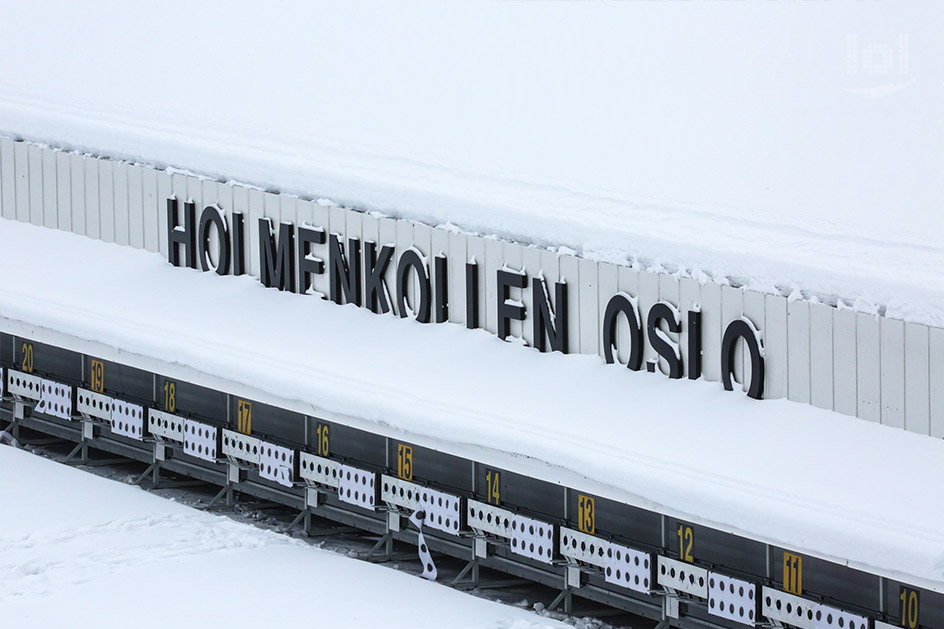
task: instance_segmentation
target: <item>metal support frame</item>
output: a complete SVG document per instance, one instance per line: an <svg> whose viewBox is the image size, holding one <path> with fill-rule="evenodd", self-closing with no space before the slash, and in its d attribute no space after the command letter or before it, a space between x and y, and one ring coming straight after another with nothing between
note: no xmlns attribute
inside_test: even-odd
<svg viewBox="0 0 944 629"><path fill-rule="evenodd" d="M149 474L151 477L151 487L155 489L159 487L160 479L160 471L162 463L166 460L166 448L165 443L159 440L153 441L152 461L146 469L131 483L135 485L140 485Z"/></svg>
<svg viewBox="0 0 944 629"><path fill-rule="evenodd" d="M82 427L81 432L81 439L65 458L59 462L68 465L74 465L93 466L108 465L125 462L125 459L119 458L112 458L92 460L89 456L89 446L95 441L95 421L89 418L84 417L80 419Z"/></svg>

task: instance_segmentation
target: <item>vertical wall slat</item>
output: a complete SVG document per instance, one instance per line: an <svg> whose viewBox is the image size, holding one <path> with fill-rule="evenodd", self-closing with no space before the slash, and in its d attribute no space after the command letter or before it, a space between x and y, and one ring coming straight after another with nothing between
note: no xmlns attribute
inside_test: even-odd
<svg viewBox="0 0 944 629"><path fill-rule="evenodd" d="M16 182L14 148L14 143L11 139L5 138L0 138L0 181L2 181L2 191L0 191L0 209L3 217L12 220L16 220Z"/></svg>
<svg viewBox="0 0 944 629"><path fill-rule="evenodd" d="M122 162L114 162L114 208L115 242L120 245L127 246L130 242L130 216L128 183L129 175L129 164Z"/></svg>
<svg viewBox="0 0 944 629"><path fill-rule="evenodd" d="M143 166L140 170L141 182L141 193L143 213L141 224L143 243L143 247L147 250L153 252L159 251L159 242L158 231L161 221L166 210L166 199L161 199L158 194L158 187L157 183L158 173L155 169Z"/></svg>
<svg viewBox="0 0 944 629"><path fill-rule="evenodd" d="M559 281L567 284L569 306L568 321L569 353L581 353L581 338L579 301L581 297L579 277L579 259L571 255L562 255L558 257Z"/></svg>
<svg viewBox="0 0 944 629"><path fill-rule="evenodd" d="M581 258L578 271L580 286L580 328L581 332L580 347L580 354L599 354L599 349L598 278L596 261Z"/></svg>
<svg viewBox="0 0 944 629"><path fill-rule="evenodd" d="M521 246L515 243L505 242L502 247L503 251L502 254L504 262L504 266L509 270L520 271L524 270L523 252ZM525 318L527 319L535 314L532 309L530 292L527 287L524 289L520 289L513 288L509 290L510 300L521 302L525 308ZM511 320L509 327L509 336L518 339L524 339L524 321Z"/></svg>
<svg viewBox="0 0 944 629"><path fill-rule="evenodd" d="M23 142L14 142L14 149L15 188L16 220L23 222L30 222L30 186L28 145Z"/></svg>
<svg viewBox="0 0 944 629"><path fill-rule="evenodd" d="M787 357L788 369L788 384L787 395L790 400L803 403L811 403L811 335L812 337L810 303L804 300L794 300L787 303L787 329L788 351ZM831 350L832 341L829 337L828 342Z"/></svg>
<svg viewBox="0 0 944 629"><path fill-rule="evenodd" d="M396 223L396 242L397 244L396 255L391 262L391 267L395 269L400 257L405 252L412 248L414 244L414 225L411 221L399 220ZM411 317L414 308L416 304L416 281L414 277L406 286L406 299L411 312L407 312L407 316ZM394 310L400 315L399 299L396 288L396 273L393 274L392 281L389 285L393 299L396 304Z"/></svg>
<svg viewBox="0 0 944 629"><path fill-rule="evenodd" d="M493 334L497 334L497 307L498 303L497 284L497 273L504 265L503 255L504 253L503 242L493 239L485 239L486 252L484 273L479 278L480 288L485 296L486 308L485 326L487 330Z"/></svg>
<svg viewBox="0 0 944 629"><path fill-rule="evenodd" d="M676 276L663 273L659 275L659 301L668 303L677 308L678 308L680 297L680 290L679 281ZM679 348L682 359L682 365L683 373L686 368L685 355L687 352L687 347L682 354L682 348L685 338L686 314L679 310L681 334L671 333L666 334ZM668 373L667 365L662 364L662 372ZM660 359L660 364L665 362Z"/></svg>
<svg viewBox="0 0 944 629"><path fill-rule="evenodd" d="M877 422L881 422L881 341L880 324L877 317L864 313L856 313L856 363L857 393L858 401L856 415L861 418Z"/></svg>
<svg viewBox="0 0 944 629"><path fill-rule="evenodd" d="M930 386L930 432L932 437L944 438L944 328L929 328L929 358L930 366L929 370Z"/></svg>
<svg viewBox="0 0 944 629"><path fill-rule="evenodd" d="M618 291L638 300L640 279L639 272L629 266L618 266L618 272L617 285ZM618 356L621 364L627 364L631 353L629 323L621 319L617 329L617 340L619 344ZM637 314L643 335L643 346L641 349L644 353L645 343L645 321L643 317L644 313L637 310ZM641 369L645 369L644 363Z"/></svg>
<svg viewBox="0 0 944 629"><path fill-rule="evenodd" d="M718 337L723 339L723 332L732 321L739 319L744 313L744 293L742 289L729 286L722 286L721 297L721 310L722 314L720 332L722 336ZM744 343L738 342L735 352L734 369L735 380L742 386L746 385L744 370ZM720 342L719 344L719 375L720 373Z"/></svg>
<svg viewBox="0 0 944 629"><path fill-rule="evenodd" d="M143 174L145 167L137 165L130 165L128 169L128 201L129 223L129 245L140 250L145 247L144 229L145 211L143 193ZM145 169L153 172L150 167Z"/></svg>
<svg viewBox="0 0 944 629"><path fill-rule="evenodd" d="M765 358L765 380L764 397L768 399L778 399L787 397L789 360L787 300L782 295L764 295L764 322Z"/></svg>
<svg viewBox="0 0 944 629"><path fill-rule="evenodd" d="M880 375L881 423L894 427L905 428L905 398L904 325L902 321L882 317L880 321Z"/></svg>
<svg viewBox="0 0 944 629"><path fill-rule="evenodd" d="M172 176L166 171L161 171L156 174L156 180L157 196L156 201L157 213L156 230L155 235L157 239L158 247L159 252L166 261L168 257L167 205L167 200L174 196L174 184ZM178 197L178 203L183 202Z"/></svg>
<svg viewBox="0 0 944 629"><path fill-rule="evenodd" d="M702 372L705 380L711 382L721 382L721 344L723 328L722 323L722 286L714 283L700 285L700 293L702 320Z"/></svg>
<svg viewBox="0 0 944 629"><path fill-rule="evenodd" d="M395 302L396 290L396 264L400 254L397 235L397 220L390 218L382 218L378 220L379 226L379 246L392 246L394 249L390 263L384 276L385 283L389 292L390 300L391 313L396 315L400 312Z"/></svg>
<svg viewBox="0 0 944 629"><path fill-rule="evenodd" d="M57 215L57 224L58 228L66 231L72 231L71 175L70 170L71 161L69 153L59 151L55 153L56 161L56 178L57 184L56 189L57 197L56 201Z"/></svg>
<svg viewBox="0 0 944 629"><path fill-rule="evenodd" d="M36 145L28 145L27 148L29 200L29 222L38 226L43 225L44 221L44 217L43 202L44 198L43 189L43 153L41 148Z"/></svg>
<svg viewBox="0 0 944 629"><path fill-rule="evenodd" d="M857 357L856 312L847 309L837 308L833 310L833 379L834 387L833 400L834 410L843 414L855 416L857 412L858 401L857 384Z"/></svg>
<svg viewBox="0 0 944 629"><path fill-rule="evenodd" d="M690 373L692 358L689 354L688 342L691 331L688 326L688 312L700 308L701 296L700 284L696 280L689 278L681 278L679 282L679 292L678 305L682 322L683 333L680 341L680 347L683 364L683 371L686 379ZM702 328L702 341L704 341L704 332Z"/></svg>
<svg viewBox="0 0 944 629"><path fill-rule="evenodd" d="M598 310L600 323L597 327L599 337L597 343L599 356L603 359L605 350L603 339L603 332L602 321L609 299L619 291L619 267L613 264L601 262L598 267ZM622 326L627 326L621 317L617 329L617 349L615 354L619 356L619 348L623 347L624 343L620 337Z"/></svg>
<svg viewBox="0 0 944 629"><path fill-rule="evenodd" d="M640 325L643 331L643 370L648 370L649 361L655 361L656 369L660 368L656 353L649 342L647 330L647 317L651 307L659 300L659 275L645 271L641 271L638 275L638 291L636 295L638 302Z"/></svg>
<svg viewBox="0 0 944 629"><path fill-rule="evenodd" d="M541 250L534 247L525 247L521 251L522 267L528 279L528 285L524 291L526 299L525 304L527 311L522 333L525 342L528 347L535 347L535 341L532 322L537 315L537 311L533 302L531 286L533 279L543 277L541 266ZM552 307L556 307L553 281L547 283L548 292L551 296Z"/></svg>
<svg viewBox="0 0 944 629"><path fill-rule="evenodd" d="M51 149L41 149L43 192L43 226L50 228L58 228L58 179L56 171L56 156L58 152Z"/></svg>
<svg viewBox="0 0 944 629"><path fill-rule="evenodd" d="M85 235L87 230L86 217L86 180L85 159L82 155L76 154L70 154L70 173L72 220L72 232L81 235Z"/></svg>
<svg viewBox="0 0 944 629"><path fill-rule="evenodd" d="M905 428L909 431L925 435L930 435L930 393L929 330L927 326L907 322L904 326L904 376L905 398Z"/></svg>
<svg viewBox="0 0 944 629"><path fill-rule="evenodd" d="M449 233L443 229L439 228L431 228L430 233L430 252L431 280L434 291L438 280L438 276L436 266L435 259L440 256L446 257L446 269L444 278L446 285L446 292L445 297L447 309L447 322L452 314L451 290L450 286L453 260L450 259L449 242ZM434 315L431 321L436 322L438 318Z"/></svg>
<svg viewBox="0 0 944 629"><path fill-rule="evenodd" d="M465 265L467 258L466 235L449 231L447 235L448 243L448 265L449 321L453 323L464 324L466 316L466 296Z"/></svg>
<svg viewBox="0 0 944 629"><path fill-rule="evenodd" d="M766 303L764 294L753 290L744 290L744 315L750 319L761 333L764 345L766 349L769 334L765 324L766 314ZM742 351L742 355L744 374L743 390L747 391L749 384L752 375L750 369L751 362L747 351ZM765 387L765 398L769 395ZM776 363L776 358L774 358L774 363Z"/></svg>
<svg viewBox="0 0 944 629"><path fill-rule="evenodd" d="M86 233L90 238L97 239L101 238L102 230L100 218L100 193L99 160L88 155L85 159L85 164L86 222Z"/></svg>
<svg viewBox="0 0 944 629"><path fill-rule="evenodd" d="M103 241L111 243L115 241L115 230L116 226L115 213L115 163L109 160L98 160L99 187L98 191L99 197L99 215L100 237Z"/></svg>
<svg viewBox="0 0 944 629"><path fill-rule="evenodd" d="M811 404L820 408L831 410L835 407L834 391L835 373L835 342L834 337L835 309L824 304L810 303L810 396Z"/></svg>
<svg viewBox="0 0 944 629"><path fill-rule="evenodd" d="M256 278L260 278L259 233L259 219L265 217L265 207L264 194L260 189L247 188L248 198L248 207L246 231L250 265L250 274ZM234 191L234 203L238 208L240 201L238 191ZM328 232L330 227L326 221L324 228Z"/></svg>

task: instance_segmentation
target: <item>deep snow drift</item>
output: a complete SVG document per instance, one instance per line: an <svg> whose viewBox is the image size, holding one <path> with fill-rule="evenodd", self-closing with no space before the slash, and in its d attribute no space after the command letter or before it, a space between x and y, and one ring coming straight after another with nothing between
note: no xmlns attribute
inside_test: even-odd
<svg viewBox="0 0 944 629"><path fill-rule="evenodd" d="M0 618L4 627L97 627L121 625L161 629L171 625L191 627L229 627L308 626L312 623L333 627L441 628L448 627L519 629L569 626L513 607L487 601L401 572L320 549L292 538L187 507L166 499L8 447L0 446Z"/></svg>
<svg viewBox="0 0 944 629"><path fill-rule="evenodd" d="M838 296L857 309L944 326L944 249L938 239L944 231L944 120L941 115L944 3L900 0L806 2L757 0L745 2L641 2L602 4L281 4L264 8L249 2L134 4L104 1L91 6L40 2L14 3L4 8L4 46L0 53L0 132L178 168L413 218L541 244L568 246L584 255L789 294L798 289L832 303Z"/></svg>
<svg viewBox="0 0 944 629"><path fill-rule="evenodd" d="M314 415L335 420L644 507L657 507L673 515L868 569L918 585L944 591L944 485L931 481L944 477L944 442L783 400L757 401L723 390L719 383L670 381L662 376L602 364L596 356L545 354L454 325L430 325L262 287L257 280L172 267L157 254L87 239L71 233L0 220L0 329Z"/></svg>

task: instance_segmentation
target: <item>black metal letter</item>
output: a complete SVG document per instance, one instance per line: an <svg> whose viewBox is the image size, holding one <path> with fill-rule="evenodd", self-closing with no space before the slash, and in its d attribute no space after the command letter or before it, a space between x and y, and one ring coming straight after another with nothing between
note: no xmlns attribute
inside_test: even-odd
<svg viewBox="0 0 944 629"><path fill-rule="evenodd" d="M419 287L420 293L418 306L415 313L417 321L421 323L429 323L431 310L430 285L427 269L418 252L413 248L403 253L398 261L396 282L397 296L397 304L400 317L406 317L409 310L407 302L407 291L410 272L410 268L414 269L419 280Z"/></svg>
<svg viewBox="0 0 944 629"><path fill-rule="evenodd" d="M559 351L565 354L568 353L568 314L567 283L555 282L555 295L556 311L551 305L546 283L543 278L535 277L532 281L532 308L537 312L532 312L533 332L533 339L534 347L542 352L546 351L545 336L550 342L551 351Z"/></svg>
<svg viewBox="0 0 944 629"><path fill-rule="evenodd" d="M764 387L764 358L762 354L755 328L744 319L738 319L730 323L724 331L721 347L721 372L724 388L729 391L733 390L732 379L737 341L740 337L746 343L751 362L751 379L747 393L749 397L762 400Z"/></svg>
<svg viewBox="0 0 944 629"><path fill-rule="evenodd" d="M176 198L167 198L168 260L173 266L180 266L178 246L184 246L185 264L191 268L196 268L196 230L194 225L195 221L195 203L189 202L184 203L184 220L183 227L177 224L177 214L178 204Z"/></svg>
<svg viewBox="0 0 944 629"><path fill-rule="evenodd" d="M372 241L366 241L364 245L365 253L365 283L366 303L369 310L375 313L386 313L390 311L389 289L385 281L386 270L393 256L394 248L389 245L382 246L378 255L376 251L376 243Z"/></svg>
<svg viewBox="0 0 944 629"><path fill-rule="evenodd" d="M277 246L275 239L271 218L261 217L259 221L260 281L266 287L275 287L283 291L295 292L295 242L294 225L283 221L279 226L279 234Z"/></svg>
<svg viewBox="0 0 944 629"><path fill-rule="evenodd" d="M323 229L304 226L298 226L298 262L299 284L299 293L306 294L312 292L312 276L324 274L324 263L322 259L314 255L311 250L311 245L323 245L326 241L326 235Z"/></svg>
<svg viewBox="0 0 944 629"><path fill-rule="evenodd" d="M688 312L688 326L687 330L688 340L688 378L691 380L696 380L701 377L702 342L701 341L701 312L693 310Z"/></svg>
<svg viewBox="0 0 944 629"><path fill-rule="evenodd" d="M678 333L682 330L677 310L666 302L658 302L650 308L647 321L647 329L649 342L653 349L668 363L669 371L668 377L674 379L682 378L682 366L681 357L678 347L660 334L660 321L666 321L669 333Z"/></svg>
<svg viewBox="0 0 944 629"><path fill-rule="evenodd" d="M226 275L229 269L230 249L230 243L224 218L216 206L207 206L203 211L200 218L198 242L201 266L203 271L209 271L212 267L209 252L210 225L215 225L217 235L219 255L215 271L218 275Z"/></svg>
<svg viewBox="0 0 944 629"><path fill-rule="evenodd" d="M603 319L603 338L604 356L606 363L610 364L616 361L612 349L616 346L618 315L621 313L625 315L630 327L630 338L631 348L629 360L626 367L635 371L641 370L643 355L642 347L643 341L642 330L635 304L624 294L619 293L610 298L606 307Z"/></svg>
<svg viewBox="0 0 944 629"><path fill-rule="evenodd" d="M468 262L465 267L466 287L466 325L467 329L477 329L479 326L479 309L478 300L479 296L478 283L478 265L473 262Z"/></svg>
<svg viewBox="0 0 944 629"><path fill-rule="evenodd" d="M238 276L245 274L245 243L244 218L242 213L233 211L232 214L232 234L233 266L233 274Z"/></svg>
<svg viewBox="0 0 944 629"><path fill-rule="evenodd" d="M342 290L344 301L361 307L361 275L360 240L355 238L349 238L348 243L349 256L345 256L345 250L338 234L331 234L329 240L330 298L338 304L342 304Z"/></svg>
<svg viewBox="0 0 944 629"><path fill-rule="evenodd" d="M436 322L440 323L448 321L448 275L447 258L442 255L437 255L434 259L435 291L435 302Z"/></svg>
<svg viewBox="0 0 944 629"><path fill-rule="evenodd" d="M506 303L510 296L510 288L524 289L527 285L527 276L523 273L499 269L497 273L497 290L498 294L497 307L497 315L498 323L497 334L500 339L504 340L509 335L509 325L511 320L518 320L523 321L526 313L523 305L514 305Z"/></svg>

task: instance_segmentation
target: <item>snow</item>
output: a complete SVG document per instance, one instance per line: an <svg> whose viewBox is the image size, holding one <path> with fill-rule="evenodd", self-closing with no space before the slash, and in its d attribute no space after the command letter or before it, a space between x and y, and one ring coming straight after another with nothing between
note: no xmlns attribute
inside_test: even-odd
<svg viewBox="0 0 944 629"><path fill-rule="evenodd" d="M940 115L944 6L938 2L836 0L820 2L753 1L518 4L285 3L263 8L248 2L97 3L91 7L48 2L15 3L4 11L5 45L0 52L0 127L3 133L341 202L354 207L548 246L564 246L585 256L739 284L767 292L795 294L918 322L944 326L944 251L937 239L944 229L944 120Z"/></svg>
<svg viewBox="0 0 944 629"><path fill-rule="evenodd" d="M944 442L783 400L757 401L723 390L719 383L669 381L666 377L603 364L598 357L539 353L457 325L431 325L262 287L257 280L172 267L158 255L16 222L0 222L0 314L0 329L298 411L362 428L665 513L944 592L944 485L926 480L944 477Z"/></svg>
<svg viewBox="0 0 944 629"><path fill-rule="evenodd" d="M438 628L451 627L518 629L568 626L519 609L480 599L406 573L346 557L273 532L197 510L120 483L92 475L13 448L0 446L0 615L4 626L59 627L97 627L131 623L137 627L165 628L170 617L178 626L270 627L276 615L280 626L307 626L313 621L332 627Z"/></svg>

